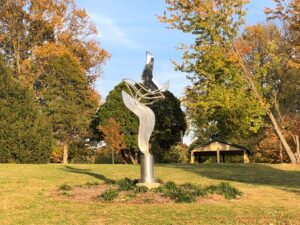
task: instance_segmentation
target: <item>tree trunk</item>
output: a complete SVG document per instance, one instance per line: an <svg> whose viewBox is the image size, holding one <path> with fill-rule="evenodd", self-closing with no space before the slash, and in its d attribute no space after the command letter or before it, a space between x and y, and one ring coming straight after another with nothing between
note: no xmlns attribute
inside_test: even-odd
<svg viewBox="0 0 300 225"><path fill-rule="evenodd" d="M296 156L297 160L297 163L300 164L300 149L299 136L297 135L295 135L296 141L296 148L297 158Z"/></svg>
<svg viewBox="0 0 300 225"><path fill-rule="evenodd" d="M255 97L260 103L263 108L270 119L275 130L283 146L289 157L292 164L296 164L297 162L295 156L292 151L290 147L282 133L274 116L270 109L266 106L265 100L263 98L259 93L255 84L252 78L250 71L247 67L245 63L243 58L240 53L236 48L232 42L231 44L232 48L238 57L238 61L240 66L242 69L246 79L248 82ZM231 49L227 49L228 52L231 53Z"/></svg>
<svg viewBox="0 0 300 225"><path fill-rule="evenodd" d="M128 153L130 159L132 163L133 164L137 164L137 163L136 159L132 156L131 151L129 151L129 155Z"/></svg>
<svg viewBox="0 0 300 225"><path fill-rule="evenodd" d="M126 164L128 164L128 158L124 150L120 150L121 157L122 161Z"/></svg>
<svg viewBox="0 0 300 225"><path fill-rule="evenodd" d="M272 113L272 112L267 110L267 114L269 117L278 136L281 142L289 157L292 164L296 164L297 163L296 158L291 149L282 133L282 132L279 127L276 120L275 119Z"/></svg>
<svg viewBox="0 0 300 225"><path fill-rule="evenodd" d="M110 150L112 151L112 164L114 164L114 149Z"/></svg>
<svg viewBox="0 0 300 225"><path fill-rule="evenodd" d="M63 144L63 164L68 164L68 147L69 145L67 141L66 140Z"/></svg>
<svg viewBox="0 0 300 225"><path fill-rule="evenodd" d="M280 143L280 161L282 165L283 161L283 150L282 152L283 149L281 141Z"/></svg>

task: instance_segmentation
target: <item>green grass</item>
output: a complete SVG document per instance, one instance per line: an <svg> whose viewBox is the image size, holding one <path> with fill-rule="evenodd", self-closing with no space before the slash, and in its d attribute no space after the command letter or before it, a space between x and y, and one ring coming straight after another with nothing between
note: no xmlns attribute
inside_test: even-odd
<svg viewBox="0 0 300 225"><path fill-rule="evenodd" d="M46 224L156 224L272 224L300 224L299 218L300 206L300 167L287 165L248 164L224 164L218 165L214 164L198 165L155 165L155 176L165 182L172 181L178 184L190 183L205 186L218 185L222 182L228 183L240 190L243 194L240 199L217 201L205 201L198 203L183 203L151 204L151 198L148 204L115 204L98 201L88 202L77 202L71 199L53 197L52 193L58 190L64 183L72 187L88 184L105 183L126 178L135 179L139 177L140 169L138 165L67 165L69 166L51 164L47 165L28 165L0 164L0 225L10 224L17 225L37 224L41 225Z"/></svg>

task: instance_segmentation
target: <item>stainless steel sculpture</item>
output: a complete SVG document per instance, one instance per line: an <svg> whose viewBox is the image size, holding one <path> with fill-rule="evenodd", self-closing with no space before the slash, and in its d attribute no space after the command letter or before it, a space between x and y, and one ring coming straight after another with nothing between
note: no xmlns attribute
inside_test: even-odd
<svg viewBox="0 0 300 225"><path fill-rule="evenodd" d="M142 83L138 83L128 79L123 80L125 83L129 91L129 94L122 90L122 96L125 106L130 110L139 117L139 121L138 144L139 148L142 153L140 160L141 164L141 178L139 182L142 186L143 185L150 187L157 186L154 176L154 162L153 157L150 153L149 148L149 141L155 125L155 116L153 112L147 105L153 104L156 101L164 98L163 92L167 90L169 86L169 81L164 84L165 85L160 85L153 77L153 71L154 59L152 55L148 52L146 52L146 64L142 76Z"/></svg>

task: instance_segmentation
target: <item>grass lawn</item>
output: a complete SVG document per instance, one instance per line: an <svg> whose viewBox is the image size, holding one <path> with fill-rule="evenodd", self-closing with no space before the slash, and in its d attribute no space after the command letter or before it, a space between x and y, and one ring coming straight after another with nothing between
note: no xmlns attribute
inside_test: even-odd
<svg viewBox="0 0 300 225"><path fill-rule="evenodd" d="M228 182L244 193L241 199L216 201L215 202L205 201L201 203L132 204L121 203L83 202L52 197L51 194L63 184L80 185L90 182L103 183L106 179L139 178L139 165L82 165L72 164L67 166L54 164L42 165L28 165L0 164L0 225L10 224L17 225L36 224L40 225L45 224L142 224L266 224L300 224L300 167L289 165L247 164L233 164L179 165L155 165L155 176L165 181L173 180L177 183L192 182L206 185L218 184L222 181Z"/></svg>

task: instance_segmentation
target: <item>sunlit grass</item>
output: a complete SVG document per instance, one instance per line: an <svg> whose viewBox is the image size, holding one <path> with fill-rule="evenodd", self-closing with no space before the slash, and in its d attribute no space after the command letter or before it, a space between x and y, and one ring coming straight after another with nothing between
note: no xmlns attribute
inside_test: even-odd
<svg viewBox="0 0 300 225"><path fill-rule="evenodd" d="M241 199L218 201L204 201L200 203L136 204L117 204L98 202L78 202L71 200L56 198L50 195L64 185L71 186L102 183L127 177L131 179L139 178L139 165L70 165L66 166L53 164L45 165L28 165L0 164L0 224L105 224L299 224L300 200L300 167L288 165L244 164L224 164L218 165L214 164L200 165L155 165L155 176L165 182L173 181L179 184L188 183L207 185L216 185L223 181L227 182L238 188L243 194Z"/></svg>

